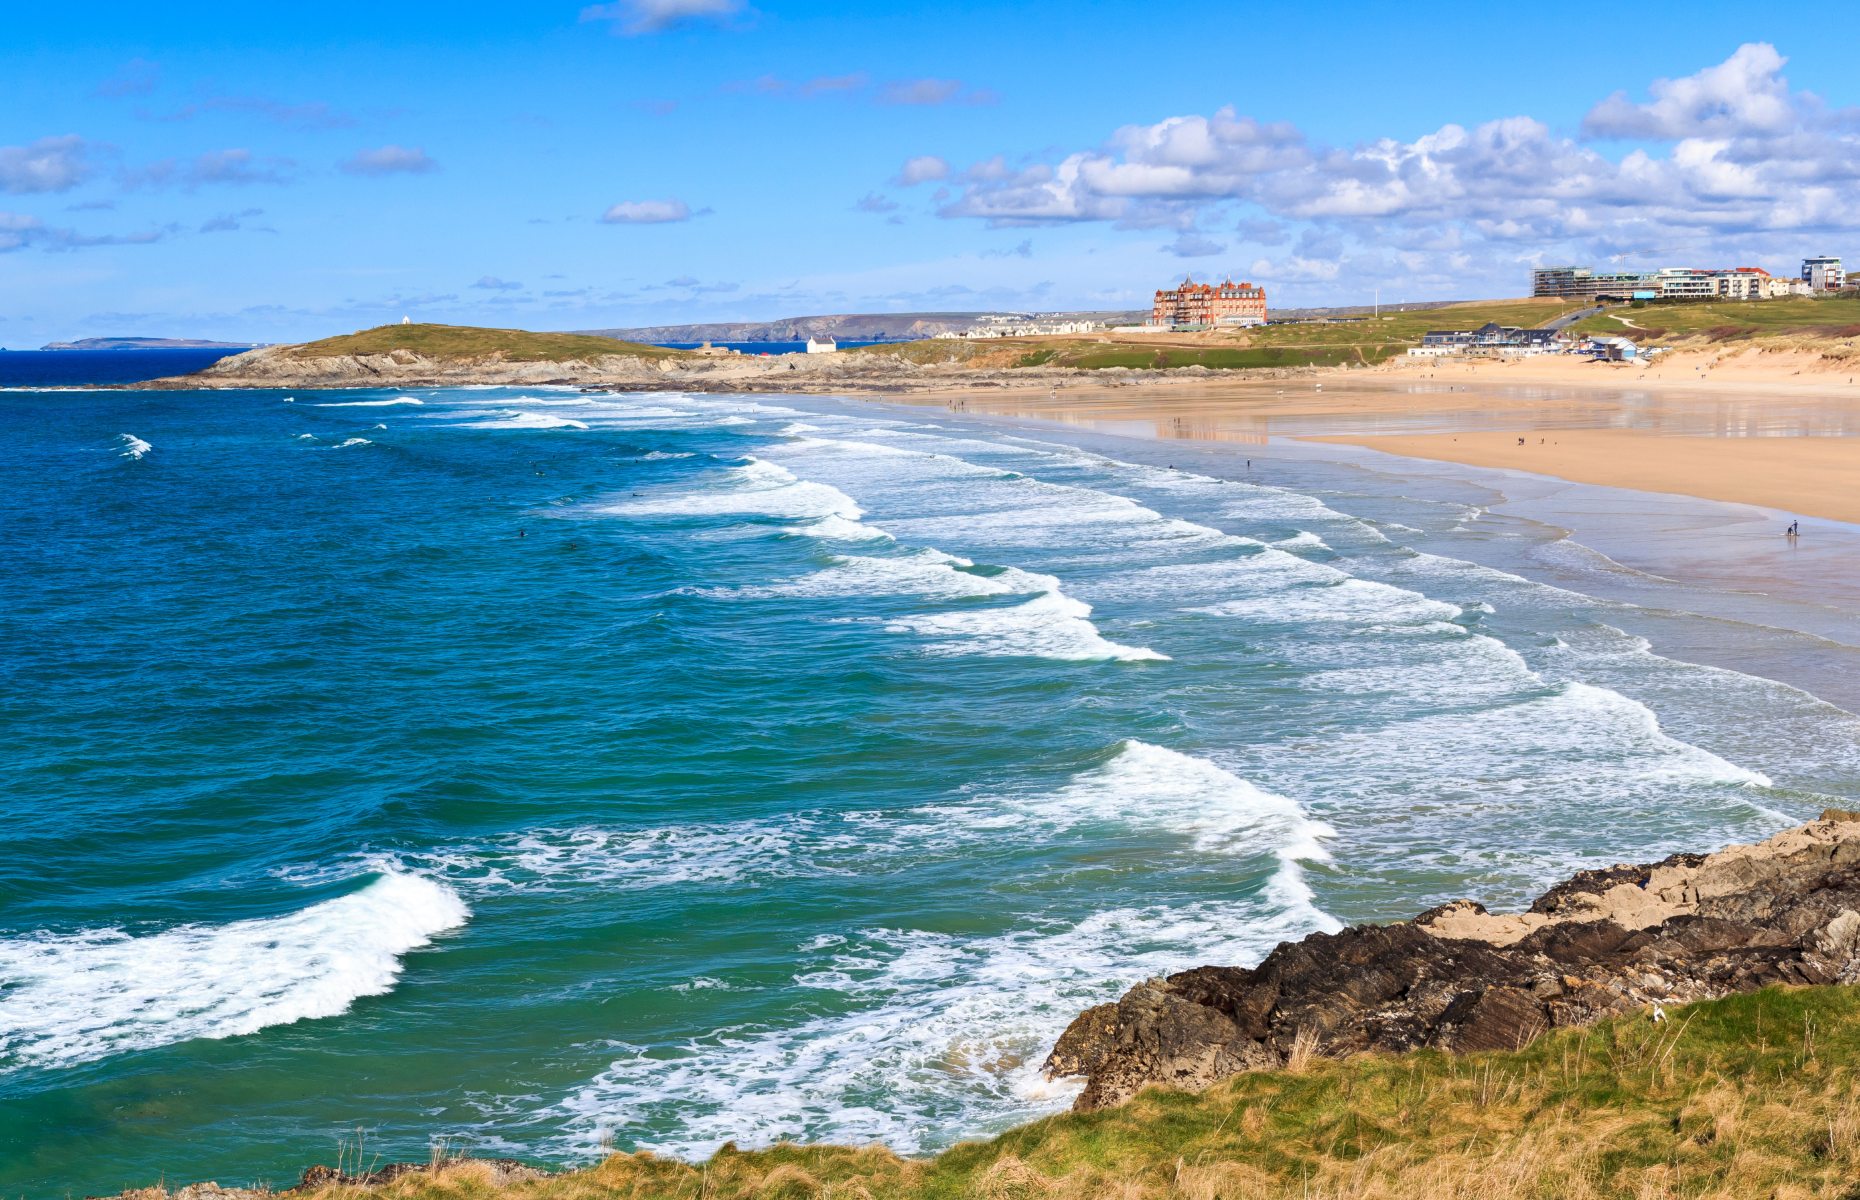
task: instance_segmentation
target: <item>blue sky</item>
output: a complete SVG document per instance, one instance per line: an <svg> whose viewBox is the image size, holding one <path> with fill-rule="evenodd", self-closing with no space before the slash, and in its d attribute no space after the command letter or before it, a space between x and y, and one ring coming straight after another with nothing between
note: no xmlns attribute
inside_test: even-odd
<svg viewBox="0 0 1860 1200"><path fill-rule="evenodd" d="M1641 4L1628 19L1592 20L1573 10L1475 5L1231 4L1203 11L1106 4L839 5L795 0L620 0L616 3L337 3L309 5L99 3L7 6L0 65L0 345L19 348L62 337L139 334L281 341L414 318L570 329L846 311L1102 308L1146 305L1149 290L1187 271L1256 279L1280 305L1518 294L1534 261L1755 264L1792 272L1803 253L1860 253L1860 20L1851 4Z"/></svg>

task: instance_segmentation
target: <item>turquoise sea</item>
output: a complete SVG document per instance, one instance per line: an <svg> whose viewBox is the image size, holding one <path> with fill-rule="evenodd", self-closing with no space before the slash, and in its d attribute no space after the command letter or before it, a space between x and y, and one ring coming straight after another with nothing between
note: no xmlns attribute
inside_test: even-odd
<svg viewBox="0 0 1860 1200"><path fill-rule="evenodd" d="M1733 645L1763 630L1608 596L1612 567L1442 481L1403 485L1336 463L1091 439L953 414L840 401L488 389L370 393L0 392L8 486L0 494L0 721L7 852L0 856L0 1194L58 1196L201 1178L282 1183L361 1137L365 1160L426 1159L431 1145L566 1164L637 1146L688 1156L784 1138L871 1141L921 1153L1065 1107L1074 1090L1036 1068L1075 1013L1146 977L1205 962L1251 963L1280 940L1465 896L1510 905L1576 868L1755 838L1860 794L1860 721L1791 684L1682 660L1671 645Z"/></svg>

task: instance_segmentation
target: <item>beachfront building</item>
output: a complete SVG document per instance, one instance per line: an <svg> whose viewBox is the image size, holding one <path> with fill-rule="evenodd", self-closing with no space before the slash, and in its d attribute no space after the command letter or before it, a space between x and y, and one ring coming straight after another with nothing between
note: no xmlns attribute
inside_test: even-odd
<svg viewBox="0 0 1860 1200"><path fill-rule="evenodd" d="M1811 292L1820 293L1839 291L1843 287L1844 279L1842 261L1838 256L1824 256L1803 259L1801 277Z"/></svg>
<svg viewBox="0 0 1860 1200"><path fill-rule="evenodd" d="M1188 277L1177 288L1155 291L1149 326L1194 329L1262 325L1267 322L1268 313L1265 289L1247 282L1236 283L1228 279L1219 284L1198 284Z"/></svg>
<svg viewBox="0 0 1860 1200"><path fill-rule="evenodd" d="M1555 331L1504 326L1492 322L1474 330L1438 330L1425 333L1420 346L1408 349L1408 356L1421 358L1458 356L1514 358L1561 352L1562 346Z"/></svg>
<svg viewBox="0 0 1860 1200"><path fill-rule="evenodd" d="M806 343L805 353L810 354L833 353L838 349L835 339L830 335L817 338L810 335Z"/></svg>

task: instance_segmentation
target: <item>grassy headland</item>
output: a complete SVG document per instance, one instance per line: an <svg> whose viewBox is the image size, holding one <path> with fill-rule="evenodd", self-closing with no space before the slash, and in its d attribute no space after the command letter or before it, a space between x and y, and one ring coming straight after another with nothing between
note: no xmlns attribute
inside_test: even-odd
<svg viewBox="0 0 1860 1200"><path fill-rule="evenodd" d="M1152 1090L1117 1108L1047 1118L985 1142L961 1144L932 1159L906 1161L881 1148L779 1146L747 1154L727 1147L698 1167L643 1155L616 1155L591 1169L501 1186L489 1165L468 1162L401 1176L377 1187L329 1186L318 1197L392 1197L401 1200L773 1200L946 1200L983 1198L1247 1200L1270 1197L1414 1200L1594 1200L1598 1198L1860 1197L1860 988L1761 990L1675 1009L1663 1024L1639 1015L1545 1035L1521 1051L1456 1057L1436 1052L1299 1063L1290 1071L1241 1075L1199 1094Z"/></svg>
<svg viewBox="0 0 1860 1200"><path fill-rule="evenodd" d="M324 358L387 354L403 350L434 359L497 359L510 362L546 362L587 361L604 356L625 355L647 358L677 357L680 351L592 335L429 324L391 324L294 346L289 351L294 358Z"/></svg>
<svg viewBox="0 0 1860 1200"><path fill-rule="evenodd" d="M1215 369L1371 365L1403 353L1431 329L1474 328L1489 322L1525 327L1540 326L1581 306L1565 301L1529 299L1473 302L1414 311L1389 311L1378 316L1274 325L1249 329L1186 334L1103 334L985 340L938 340L858 348L848 353L893 356L918 364L957 363L981 368L1068 367L1082 369L1162 369L1198 366Z"/></svg>
<svg viewBox="0 0 1860 1200"><path fill-rule="evenodd" d="M1636 307L1618 306L1574 324L1573 332L1627 336L1638 342L1681 344L1735 343L1761 339L1767 342L1810 341L1848 341L1860 339L1860 299L1799 297L1765 301L1732 301L1689 303L1651 303Z"/></svg>

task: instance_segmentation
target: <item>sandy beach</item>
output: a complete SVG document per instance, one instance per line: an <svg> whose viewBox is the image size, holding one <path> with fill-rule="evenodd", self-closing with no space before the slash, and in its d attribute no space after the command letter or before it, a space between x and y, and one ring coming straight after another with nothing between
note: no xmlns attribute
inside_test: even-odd
<svg viewBox="0 0 1860 1200"><path fill-rule="evenodd" d="M1402 362L1369 371L1329 372L1289 380L1251 381L1202 376L1157 385L1078 381L1045 391L953 391L921 397L954 409L1031 417L1140 436L1238 442L1265 448L1279 438L1350 444L1414 458L1534 473L1569 481L1759 506L1816 518L1860 523L1860 389L1837 363L1811 355L1768 352L1742 355L1680 354L1651 366L1590 363L1561 357L1511 362Z"/></svg>

